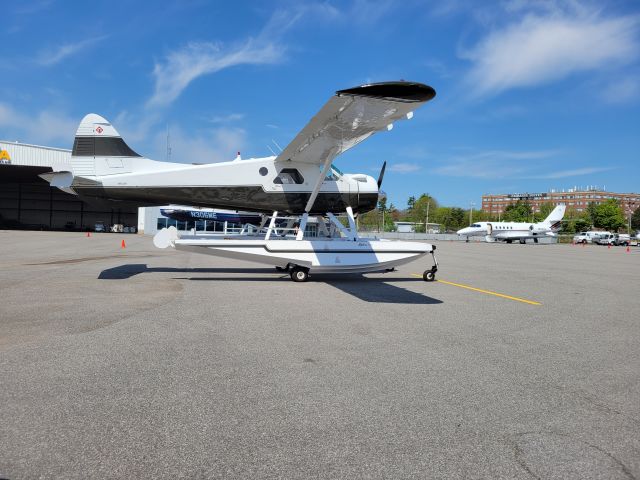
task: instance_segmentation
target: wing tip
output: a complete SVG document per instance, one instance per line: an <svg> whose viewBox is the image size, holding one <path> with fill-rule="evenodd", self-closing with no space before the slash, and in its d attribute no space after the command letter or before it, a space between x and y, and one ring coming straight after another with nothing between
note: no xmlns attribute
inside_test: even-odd
<svg viewBox="0 0 640 480"><path fill-rule="evenodd" d="M361 96L407 102L426 102L433 99L436 95L435 89L422 83L405 81L393 81L391 82L384 82L367 84L347 89L337 91L335 95L346 95Z"/></svg>

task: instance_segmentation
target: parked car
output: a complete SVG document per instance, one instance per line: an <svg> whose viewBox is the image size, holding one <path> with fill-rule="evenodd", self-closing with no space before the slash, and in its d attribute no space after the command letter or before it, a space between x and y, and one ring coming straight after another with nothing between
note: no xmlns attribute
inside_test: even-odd
<svg viewBox="0 0 640 480"><path fill-rule="evenodd" d="M95 223L94 227L94 231L97 232L101 232L103 233L107 231L107 229L104 223L105 222L99 221Z"/></svg>

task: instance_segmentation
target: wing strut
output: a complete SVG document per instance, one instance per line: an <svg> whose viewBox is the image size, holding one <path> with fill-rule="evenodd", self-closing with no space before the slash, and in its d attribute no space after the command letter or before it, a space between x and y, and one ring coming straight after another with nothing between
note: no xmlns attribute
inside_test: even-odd
<svg viewBox="0 0 640 480"><path fill-rule="evenodd" d="M332 155L328 155L324 163L323 169L321 173L316 182L316 184L307 203L305 207L305 212L309 212L313 206L323 182L330 168L332 161Z"/></svg>
<svg viewBox="0 0 640 480"><path fill-rule="evenodd" d="M305 207L305 211L302 217L300 226L298 232L296 236L296 240L302 240L306 226L308 218L308 212L312 209L320 189L327 174L331 166L332 161L332 157L328 156L324 163L322 171L319 175L313 190L307 203Z"/></svg>

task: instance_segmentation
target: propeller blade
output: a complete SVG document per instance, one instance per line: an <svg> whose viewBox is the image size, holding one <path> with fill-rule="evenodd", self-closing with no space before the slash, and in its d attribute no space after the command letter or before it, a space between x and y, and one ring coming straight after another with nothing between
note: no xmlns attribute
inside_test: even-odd
<svg viewBox="0 0 640 480"><path fill-rule="evenodd" d="M380 190L383 179L386 167L387 162L385 160L384 162L380 172L379 177L377 181L378 188Z"/></svg>

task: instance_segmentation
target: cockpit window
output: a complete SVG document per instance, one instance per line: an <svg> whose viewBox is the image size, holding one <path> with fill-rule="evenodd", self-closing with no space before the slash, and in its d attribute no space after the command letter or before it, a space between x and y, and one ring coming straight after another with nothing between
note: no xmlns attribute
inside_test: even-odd
<svg viewBox="0 0 640 480"><path fill-rule="evenodd" d="M327 174L325 178L325 181L336 181L342 177L343 174L333 163L330 168L330 170ZM322 167L319 168L322 170Z"/></svg>
<svg viewBox="0 0 640 480"><path fill-rule="evenodd" d="M481 225L476 223L477 224L472 224L471 227L475 227L477 228L481 227Z"/></svg>

